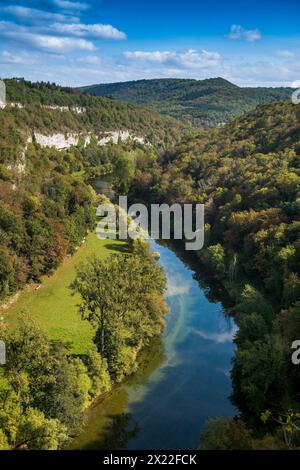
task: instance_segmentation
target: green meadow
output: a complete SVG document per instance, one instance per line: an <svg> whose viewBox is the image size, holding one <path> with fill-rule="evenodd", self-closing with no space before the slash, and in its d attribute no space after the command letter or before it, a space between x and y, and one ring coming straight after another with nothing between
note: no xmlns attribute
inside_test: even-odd
<svg viewBox="0 0 300 470"><path fill-rule="evenodd" d="M87 236L86 241L72 257L66 259L54 273L49 277L45 277L42 281L41 285L37 290L33 286L29 286L19 294L17 301L10 306L7 310L2 309L1 313L5 320L11 326L17 323L19 315L23 312L35 321L47 334L51 339L58 340L62 340L70 344L72 353L77 354L83 354L90 346L93 336L93 330L90 324L86 321L82 320L77 307L80 299L78 295L73 295L70 286L76 275L76 266L83 262L87 261L90 257L97 256L103 259L113 253L118 253L123 254L127 252L127 246L125 242L107 239L101 241L94 233Z"/></svg>

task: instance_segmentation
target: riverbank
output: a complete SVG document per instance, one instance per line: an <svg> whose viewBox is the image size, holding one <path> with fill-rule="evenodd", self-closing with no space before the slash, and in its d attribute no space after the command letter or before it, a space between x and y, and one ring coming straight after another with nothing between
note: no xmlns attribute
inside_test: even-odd
<svg viewBox="0 0 300 470"><path fill-rule="evenodd" d="M70 344L72 354L84 354L91 346L94 333L90 324L86 321L82 320L77 307L79 300L79 295L73 295L69 286L74 281L76 273L76 266L85 261L91 257L96 256L103 259L113 253L123 254L128 252L127 243L119 240L100 240L95 233L87 235L86 241L73 256L65 259L56 271L50 276L44 277L40 286L37 290L34 285L29 285L22 291L18 295L14 302L6 308L0 308L0 313L8 324L12 325L16 324L21 313L24 312L37 323L40 328L47 333L50 339L57 340L62 340Z"/></svg>
<svg viewBox="0 0 300 470"><path fill-rule="evenodd" d="M209 418L217 416L233 416L236 412L229 399L231 388L230 374L231 358L234 353L233 338L236 331L234 320L224 315L222 303L207 298L207 286L200 286L197 279L197 273L181 260L173 248L153 243L151 249L160 253L160 263L166 272L168 284L166 298L170 311L166 318L166 327L161 337L156 339L140 354L138 371L119 384L112 387L110 392L99 398L87 412L87 422L81 434L70 443L70 449L94 450L107 449L195 449L200 445L201 434Z"/></svg>

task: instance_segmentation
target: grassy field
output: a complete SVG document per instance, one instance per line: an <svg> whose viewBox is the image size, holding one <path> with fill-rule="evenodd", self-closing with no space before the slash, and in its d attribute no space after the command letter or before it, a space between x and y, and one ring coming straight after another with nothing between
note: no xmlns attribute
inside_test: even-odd
<svg viewBox="0 0 300 470"><path fill-rule="evenodd" d="M78 311L77 307L79 300L79 296L73 296L69 286L74 279L76 274L75 267L80 263L85 261L90 257L95 255L103 259L111 253L118 253L122 254L128 252L126 243L116 240L99 240L95 234L90 234L87 238L85 244L77 251L75 255L65 260L52 276L44 278L40 288L37 290L32 286L28 286L19 296L16 302L10 306L7 310L2 309L1 313L5 320L12 326L16 323L21 312L26 312L27 315L34 319L39 326L47 333L50 338L55 339L63 340L71 345L71 349L74 354L80 354L85 352L92 342L93 332L91 325L86 321L82 320Z"/></svg>

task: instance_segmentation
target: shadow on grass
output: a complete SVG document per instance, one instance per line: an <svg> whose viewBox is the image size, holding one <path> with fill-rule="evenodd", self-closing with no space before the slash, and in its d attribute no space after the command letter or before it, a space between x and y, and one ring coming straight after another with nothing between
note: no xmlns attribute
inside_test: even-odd
<svg viewBox="0 0 300 470"><path fill-rule="evenodd" d="M112 251L128 254L132 253L132 252L126 243L123 244L119 243L109 243L105 245L105 248Z"/></svg>

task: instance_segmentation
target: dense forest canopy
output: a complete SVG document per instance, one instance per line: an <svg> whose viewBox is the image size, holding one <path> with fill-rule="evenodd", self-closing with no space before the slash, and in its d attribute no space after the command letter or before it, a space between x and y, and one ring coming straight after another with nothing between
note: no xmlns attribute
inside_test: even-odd
<svg viewBox="0 0 300 470"><path fill-rule="evenodd" d="M144 105L163 114L172 116L186 123L196 126L216 126L225 123L247 111L254 109L257 105L286 100L290 97L292 92L292 88L241 88L222 78L213 78L204 80L182 79L157 79L94 85L81 88L85 92L100 96L108 96L134 103Z"/></svg>

